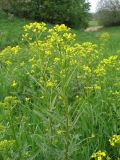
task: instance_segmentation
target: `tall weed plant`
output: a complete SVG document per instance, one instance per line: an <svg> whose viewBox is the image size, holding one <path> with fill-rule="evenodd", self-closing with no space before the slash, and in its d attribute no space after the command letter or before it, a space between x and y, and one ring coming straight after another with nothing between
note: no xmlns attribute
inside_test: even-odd
<svg viewBox="0 0 120 160"><path fill-rule="evenodd" d="M90 42L87 42L80 44L76 42L76 35L72 33L70 29L63 24L61 25L56 25L52 28L48 29L45 23L39 23L35 22L24 26L24 33L19 45L14 47L9 46L0 52L0 114L1 112L0 121L0 139L0 158L4 160L79 160L86 160L90 159L97 160L111 159L115 160L119 157L120 151L119 147L120 143L120 129L119 125L120 115L120 89L119 91L120 83L120 51L113 55L104 55L105 44L109 38L109 34L105 33L100 36L101 45L97 45Z"/></svg>

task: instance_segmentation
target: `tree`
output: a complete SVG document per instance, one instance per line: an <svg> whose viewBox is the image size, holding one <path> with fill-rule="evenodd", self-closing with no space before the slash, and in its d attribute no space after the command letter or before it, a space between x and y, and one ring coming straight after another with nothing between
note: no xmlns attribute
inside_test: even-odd
<svg viewBox="0 0 120 160"><path fill-rule="evenodd" d="M97 19L99 23L106 26L119 25L120 25L120 0L100 0L99 2L97 15Z"/></svg>
<svg viewBox="0 0 120 160"><path fill-rule="evenodd" d="M84 0L9 0L11 4L11 12L12 12L16 15L24 17L38 19L36 20L43 21L52 23L56 23L60 24L63 23L71 27L83 27L87 26L89 19L89 12L90 4Z"/></svg>

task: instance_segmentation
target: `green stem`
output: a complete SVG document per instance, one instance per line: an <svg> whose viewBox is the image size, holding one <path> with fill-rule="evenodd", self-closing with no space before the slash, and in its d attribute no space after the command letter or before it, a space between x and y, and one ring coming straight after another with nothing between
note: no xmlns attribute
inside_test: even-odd
<svg viewBox="0 0 120 160"><path fill-rule="evenodd" d="M68 103L67 97L68 96L64 95L65 96L64 100L65 110L65 155L64 159L67 160L69 159L68 153L69 145L69 116Z"/></svg>
<svg viewBox="0 0 120 160"><path fill-rule="evenodd" d="M65 78L63 80L63 87L64 101L65 113L64 117L65 115L65 149L64 147L65 151L64 156L64 160L69 160L69 109L68 105L69 107L68 102L68 97L67 93L68 91L67 90L67 86L65 85L67 78L67 68L66 55L65 56Z"/></svg>
<svg viewBox="0 0 120 160"><path fill-rule="evenodd" d="M19 145L19 143L18 143L16 134L13 120L12 113L10 111L10 118L9 116L11 128L13 135L14 139L16 142L16 146L18 150L19 154L19 158L21 159L22 157Z"/></svg>
<svg viewBox="0 0 120 160"><path fill-rule="evenodd" d="M47 118L49 119L49 123L50 133L50 144L53 144L52 136L53 134L53 127L51 115ZM51 102L52 90L51 88L50 94L49 105L48 103L49 109L49 113L51 114L52 113Z"/></svg>

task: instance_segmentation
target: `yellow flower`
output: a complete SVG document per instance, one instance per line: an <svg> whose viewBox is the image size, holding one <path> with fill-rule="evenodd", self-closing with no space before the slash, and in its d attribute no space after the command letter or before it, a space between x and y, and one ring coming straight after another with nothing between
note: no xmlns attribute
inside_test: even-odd
<svg viewBox="0 0 120 160"><path fill-rule="evenodd" d="M85 87L86 90L91 91L100 91L101 90L101 86L98 85L96 84L92 86Z"/></svg>
<svg viewBox="0 0 120 160"><path fill-rule="evenodd" d="M36 64L32 64L32 69L34 69L37 65Z"/></svg>
<svg viewBox="0 0 120 160"><path fill-rule="evenodd" d="M94 74L95 72L96 76L102 76L106 75L106 71L104 67L100 66L98 66L96 70L95 68Z"/></svg>
<svg viewBox="0 0 120 160"><path fill-rule="evenodd" d="M119 56L111 56L107 58L102 60L100 64L102 67L102 65L105 66L114 65L114 64L116 61L118 57Z"/></svg>
<svg viewBox="0 0 120 160"><path fill-rule="evenodd" d="M17 52L19 52L21 48L18 46L14 46L16 47L12 47L11 50L12 54L16 54L15 55L19 53Z"/></svg>
<svg viewBox="0 0 120 160"><path fill-rule="evenodd" d="M64 33L63 36L66 40L73 41L75 40L76 35L71 33Z"/></svg>
<svg viewBox="0 0 120 160"><path fill-rule="evenodd" d="M51 80L48 80L46 84L46 87L51 88L55 85L54 84Z"/></svg>
<svg viewBox="0 0 120 160"><path fill-rule="evenodd" d="M90 75L91 74L91 70L90 67L86 66L83 66L83 70L85 71L85 75Z"/></svg>
<svg viewBox="0 0 120 160"><path fill-rule="evenodd" d="M60 63L60 58L56 57L54 60L54 64L58 63L59 61Z"/></svg>
<svg viewBox="0 0 120 160"><path fill-rule="evenodd" d="M120 135L113 135L109 140L111 146L114 146L112 147L120 145Z"/></svg>
<svg viewBox="0 0 120 160"><path fill-rule="evenodd" d="M101 90L101 86L98 86L96 83L94 86L94 90L97 91Z"/></svg>
<svg viewBox="0 0 120 160"><path fill-rule="evenodd" d="M4 64L11 65L12 63L12 62L8 60L4 62L6 63Z"/></svg>
<svg viewBox="0 0 120 160"><path fill-rule="evenodd" d="M47 51L49 50L45 51L45 55L50 56L52 54L51 51Z"/></svg>
<svg viewBox="0 0 120 160"><path fill-rule="evenodd" d="M97 152L92 154L91 159L94 158L96 159L94 160L103 160L104 158L108 158L108 157L105 151L98 150L100 151Z"/></svg>
<svg viewBox="0 0 120 160"><path fill-rule="evenodd" d="M98 160L102 160L102 157L98 157Z"/></svg>
<svg viewBox="0 0 120 160"><path fill-rule="evenodd" d="M24 27L24 31L27 32L31 31L35 33L40 33L45 31L46 29L46 24L42 22L43 23L33 22L35 23L31 23L25 26Z"/></svg>
<svg viewBox="0 0 120 160"><path fill-rule="evenodd" d="M71 60L70 63L71 67L73 65L75 65L77 64L77 60Z"/></svg>
<svg viewBox="0 0 120 160"><path fill-rule="evenodd" d="M62 32L66 32L70 30L70 28L69 28L63 24L59 25L55 25L54 29L56 30L54 31Z"/></svg>
<svg viewBox="0 0 120 160"><path fill-rule="evenodd" d="M12 86L14 89L17 85L17 82L14 80L13 79L11 87Z"/></svg>

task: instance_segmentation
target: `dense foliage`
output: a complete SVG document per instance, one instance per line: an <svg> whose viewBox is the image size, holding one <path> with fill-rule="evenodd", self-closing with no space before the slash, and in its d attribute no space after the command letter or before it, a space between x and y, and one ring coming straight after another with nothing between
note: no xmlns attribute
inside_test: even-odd
<svg viewBox="0 0 120 160"><path fill-rule="evenodd" d="M106 26L111 26L120 25L120 0L100 0L97 14L96 15L97 21L100 22L98 23L103 25Z"/></svg>
<svg viewBox="0 0 120 160"><path fill-rule="evenodd" d="M11 6L9 9L10 9L10 11L16 15L24 17L36 19L40 21L43 21L53 23L61 24L63 23L69 26L74 27L86 27L88 23L89 15L88 10L89 12L89 3L88 3L84 0L26 0L9 0L9 2Z"/></svg>
<svg viewBox="0 0 120 160"><path fill-rule="evenodd" d="M109 159L116 160L120 154L120 137L119 133L120 105L120 51L113 55L104 54L105 43L109 39L109 35L106 33L102 34L99 38L101 42L99 46L90 42L87 42L80 44L76 42L76 35L71 33L70 29L63 25L57 25L50 29L49 30L44 22L40 24L35 22L25 26L20 45L13 47L9 46L0 52L0 115L1 113L0 120L0 158L4 160L11 160L16 159L25 160L29 159L38 160L90 160L88 159L97 160Z"/></svg>

